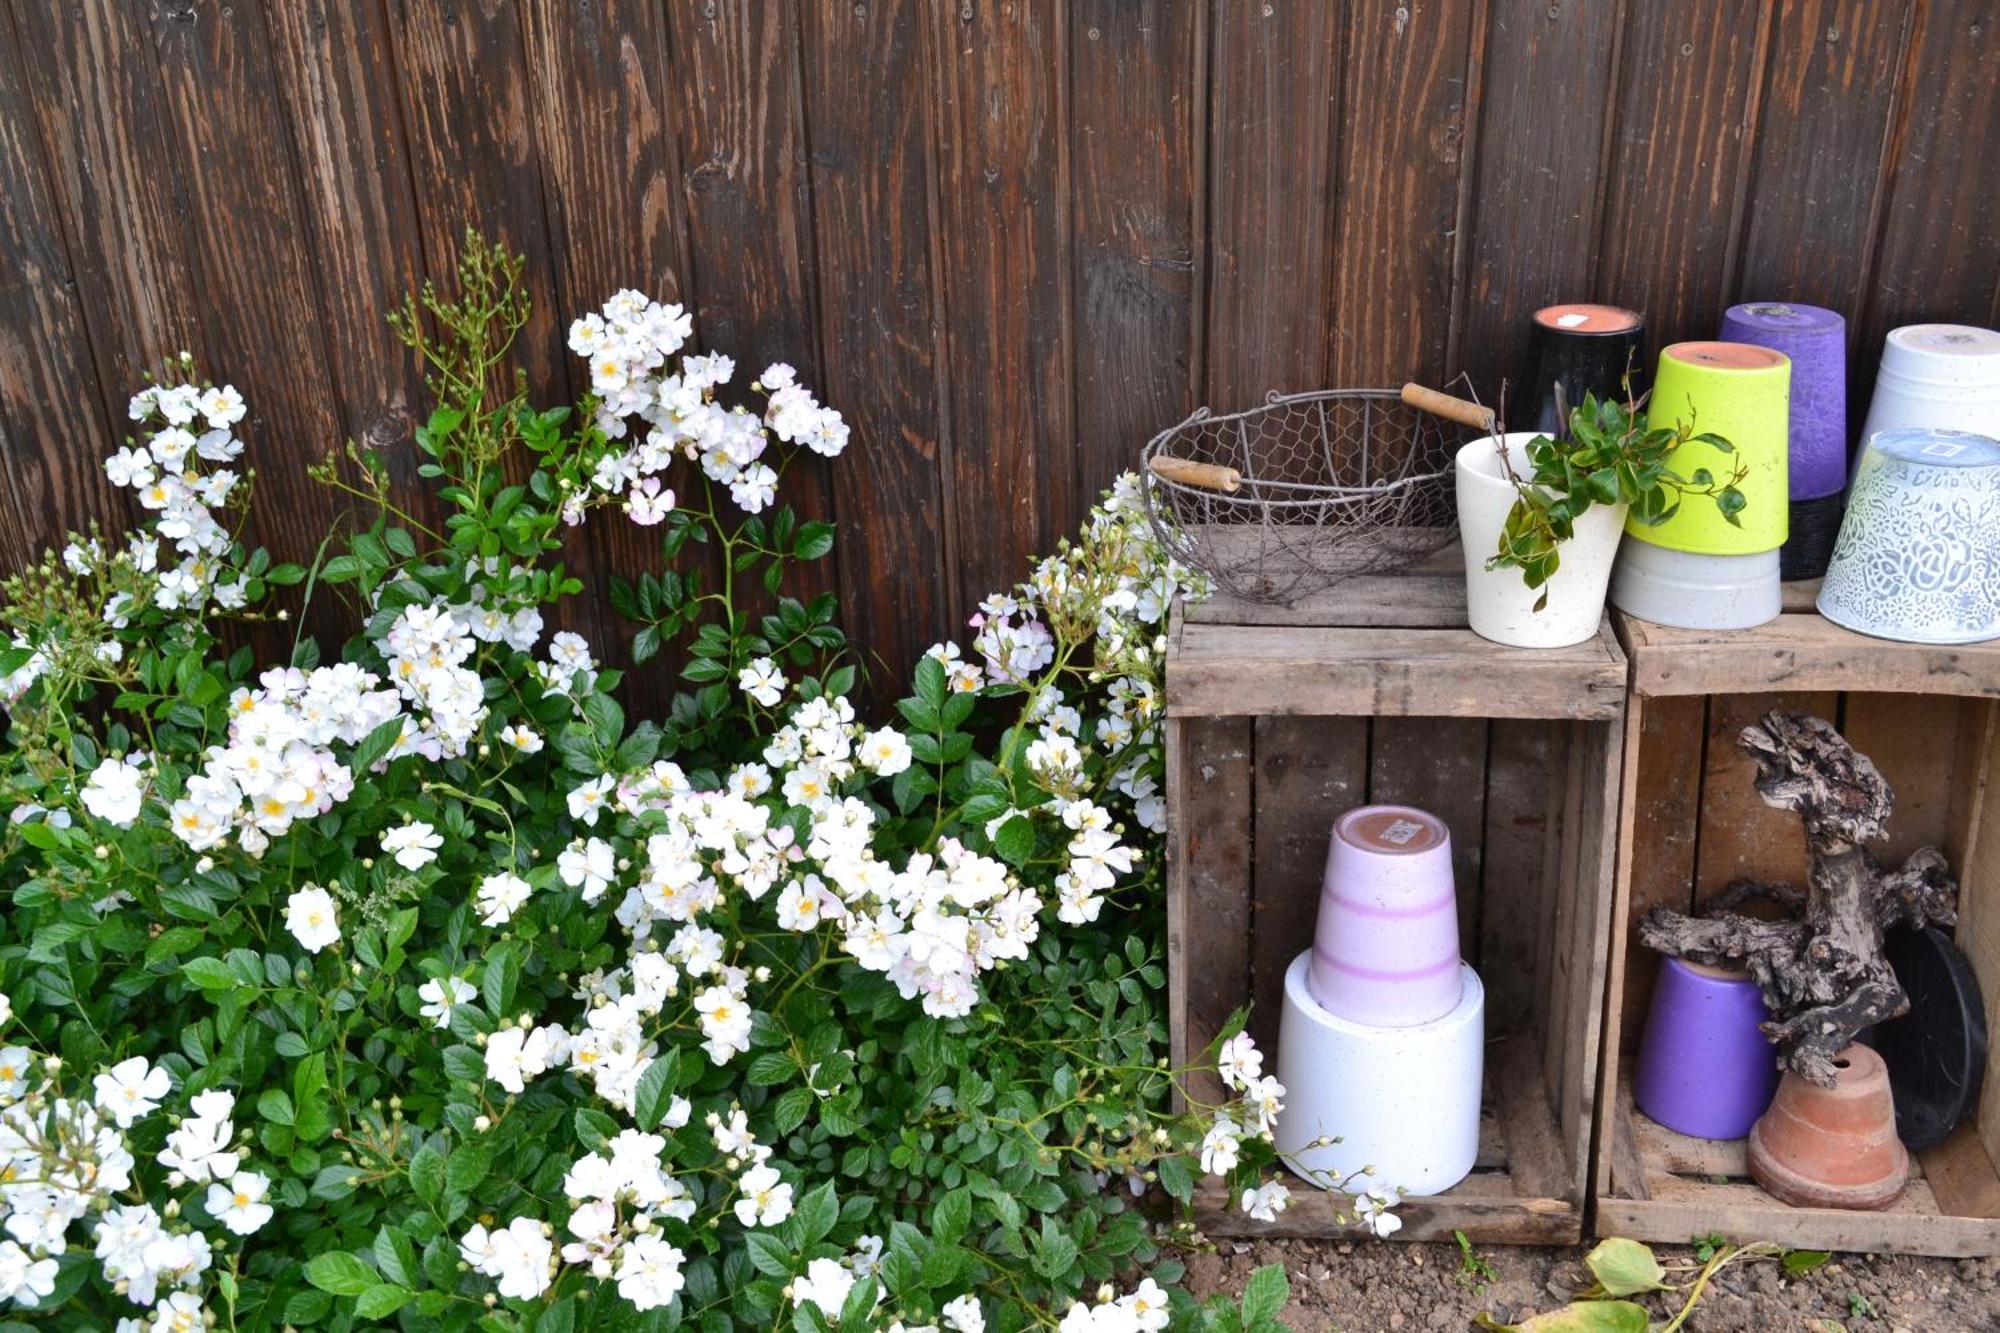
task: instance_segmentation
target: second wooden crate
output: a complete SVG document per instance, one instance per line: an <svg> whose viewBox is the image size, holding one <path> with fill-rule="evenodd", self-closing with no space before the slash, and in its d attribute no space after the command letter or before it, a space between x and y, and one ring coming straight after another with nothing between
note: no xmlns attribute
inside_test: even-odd
<svg viewBox="0 0 2000 1333"><path fill-rule="evenodd" d="M1402 1239L1448 1239L1458 1230L1477 1243L1569 1243L1582 1235L1603 993L1626 666L1609 628L1577 648L1533 652L1499 649L1464 628L1463 578L1454 549L1406 574L1358 578L1290 610L1219 600L1181 609L1171 631L1167 675L1170 996L1175 1063L1198 1056L1240 1006L1255 1002L1250 1028L1274 1063L1284 967L1311 943L1331 822L1347 808L1380 801L1416 805L1444 818L1453 837L1463 951L1488 988L1487 1059L1479 1163L1471 1177L1443 1195L1404 1201ZM1270 1225L1250 1221L1216 1188L1197 1198L1197 1219L1209 1234L1350 1235L1323 1193L1295 1181L1291 1208Z"/></svg>

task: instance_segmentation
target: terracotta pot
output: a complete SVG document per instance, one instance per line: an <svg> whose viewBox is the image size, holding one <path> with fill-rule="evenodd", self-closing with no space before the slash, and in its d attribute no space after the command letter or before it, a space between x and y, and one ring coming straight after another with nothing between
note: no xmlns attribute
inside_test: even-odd
<svg viewBox="0 0 2000 1333"><path fill-rule="evenodd" d="M1787 1071L1771 1106L1750 1132L1747 1161L1753 1178L1771 1195L1793 1206L1874 1209L1887 1208L1904 1191L1909 1175L1909 1154L1896 1135L1892 1093L1884 1063L1874 1050L1856 1043L1840 1053L1836 1086L1824 1089Z"/></svg>

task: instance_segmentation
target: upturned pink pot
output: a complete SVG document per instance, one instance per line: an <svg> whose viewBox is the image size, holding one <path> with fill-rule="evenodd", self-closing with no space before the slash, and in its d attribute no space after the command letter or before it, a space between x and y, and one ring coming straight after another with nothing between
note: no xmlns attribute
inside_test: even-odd
<svg viewBox="0 0 2000 1333"><path fill-rule="evenodd" d="M1333 828L1308 979L1311 997L1329 1013L1359 1023L1383 1027L1408 1027L1434 1022L1458 1006L1462 989L1457 918L1449 831L1435 815L1405 806L1368 806L1343 814Z"/></svg>

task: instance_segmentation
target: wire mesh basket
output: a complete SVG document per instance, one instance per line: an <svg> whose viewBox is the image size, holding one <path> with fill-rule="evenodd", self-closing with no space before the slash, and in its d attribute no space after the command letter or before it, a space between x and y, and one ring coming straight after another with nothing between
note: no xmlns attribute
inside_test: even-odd
<svg viewBox="0 0 2000 1333"><path fill-rule="evenodd" d="M1264 405L1219 416L1204 408L1150 440L1141 458L1152 525L1178 559L1209 576L1218 588L1241 600L1286 606L1350 577L1406 565L1446 545L1456 534L1451 468L1454 451L1472 432L1410 405L1394 390L1327 390L1268 397Z"/></svg>

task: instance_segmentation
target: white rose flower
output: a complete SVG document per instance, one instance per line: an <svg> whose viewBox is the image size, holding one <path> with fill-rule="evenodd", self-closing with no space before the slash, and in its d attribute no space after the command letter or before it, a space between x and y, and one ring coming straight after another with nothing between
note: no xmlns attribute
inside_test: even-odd
<svg viewBox="0 0 2000 1333"><path fill-rule="evenodd" d="M315 954L341 939L336 902L325 889L315 886L307 886L292 893L287 902L285 923L287 929L307 951Z"/></svg>
<svg viewBox="0 0 2000 1333"><path fill-rule="evenodd" d="M399 827L385 832L381 839L381 848L406 870L415 871L433 862L444 840L428 822L410 821Z"/></svg>

